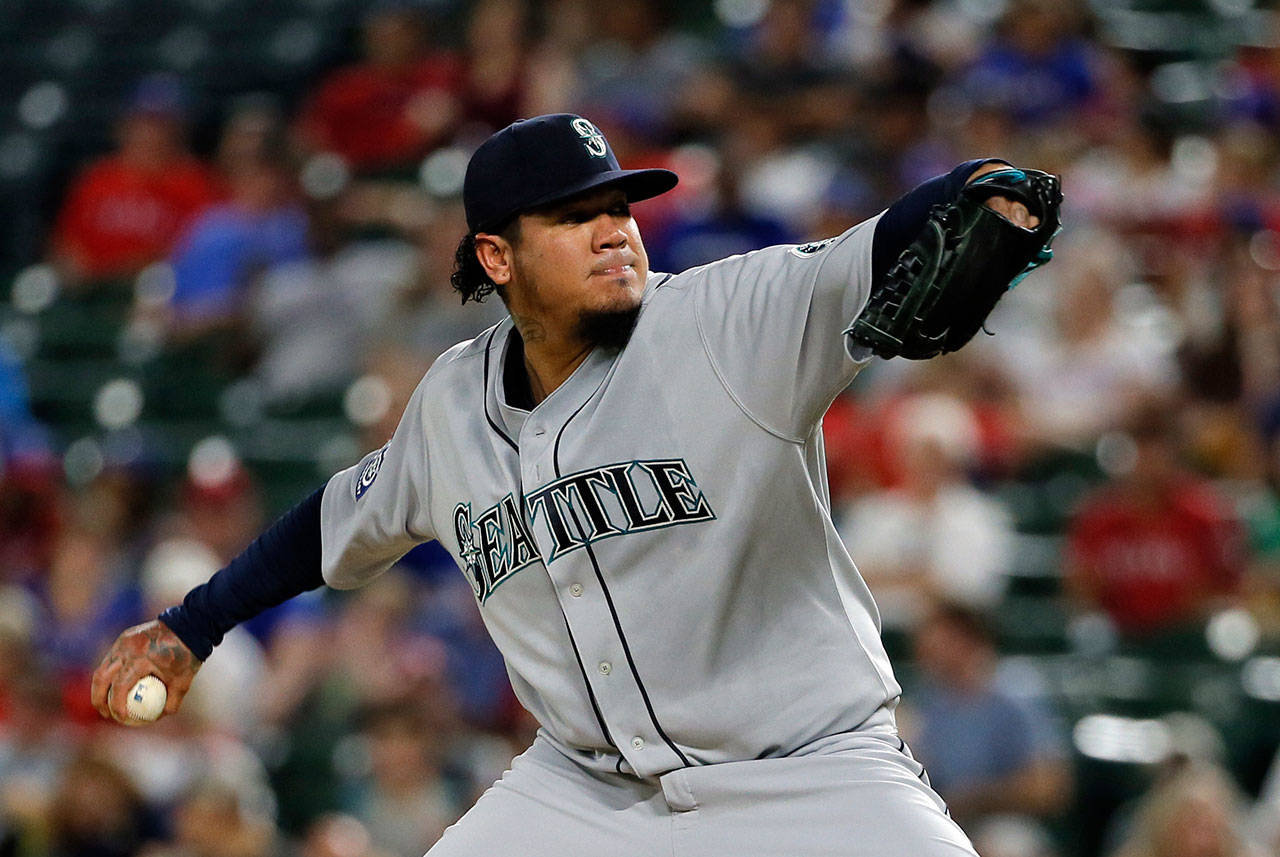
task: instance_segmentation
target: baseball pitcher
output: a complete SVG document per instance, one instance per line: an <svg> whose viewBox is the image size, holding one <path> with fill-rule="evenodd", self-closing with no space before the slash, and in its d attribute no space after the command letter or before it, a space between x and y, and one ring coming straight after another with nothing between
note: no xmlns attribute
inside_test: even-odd
<svg viewBox="0 0 1280 857"><path fill-rule="evenodd" d="M823 242L766 248L673 275L652 272L629 204L669 191L678 179L665 169L622 170L603 134L586 118L561 113L517 122L489 138L471 158L463 191L469 231L460 243L453 283L465 300L501 299L510 317L440 357L421 381L390 441L289 511L233 562L164 615L121 634L95 675L92 700L102 715L125 720L127 689L152 673L169 687L167 713L176 711L201 662L233 625L306 589L362 586L423 541L439 539L471 584L484 622L504 656L515 693L542 726L534 743L429 852L432 857L524 857L973 856L973 849L897 733L893 712L901 692L880 641L876 606L831 523L821 430L823 412L873 355L919 359L959 348L975 334L1004 290L1049 257L1061 199L1056 177L992 160L971 161L905 195L885 212Z"/></svg>

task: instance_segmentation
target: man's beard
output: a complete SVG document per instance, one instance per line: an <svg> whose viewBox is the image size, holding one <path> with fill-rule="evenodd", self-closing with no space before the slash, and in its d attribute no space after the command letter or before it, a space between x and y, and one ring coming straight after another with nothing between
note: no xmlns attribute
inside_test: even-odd
<svg viewBox="0 0 1280 857"><path fill-rule="evenodd" d="M595 310L584 310L580 314L575 327L575 333L579 340L600 347L617 350L621 350L629 342L640 312L640 305L637 305L623 309Z"/></svg>

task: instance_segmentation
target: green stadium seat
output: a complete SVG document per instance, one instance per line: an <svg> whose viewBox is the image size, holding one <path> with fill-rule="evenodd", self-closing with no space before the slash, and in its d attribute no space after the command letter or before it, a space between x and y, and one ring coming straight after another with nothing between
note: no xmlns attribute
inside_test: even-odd
<svg viewBox="0 0 1280 857"><path fill-rule="evenodd" d="M1067 633L1067 617L1061 601L1053 595L1019 595L1009 594L994 611L998 646L1002 652L1025 654L1047 654L1067 652L1070 648Z"/></svg>

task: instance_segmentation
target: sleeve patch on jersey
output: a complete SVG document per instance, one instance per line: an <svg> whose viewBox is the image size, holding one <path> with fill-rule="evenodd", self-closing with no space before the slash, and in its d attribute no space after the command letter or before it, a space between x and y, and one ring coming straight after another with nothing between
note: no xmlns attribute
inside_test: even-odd
<svg viewBox="0 0 1280 857"><path fill-rule="evenodd" d="M839 236L795 246L788 251L801 258L806 258L815 255L835 243Z"/></svg>
<svg viewBox="0 0 1280 857"><path fill-rule="evenodd" d="M376 478L380 470L389 442L373 454L358 470L358 475L354 487L354 498L357 502L365 494Z"/></svg>

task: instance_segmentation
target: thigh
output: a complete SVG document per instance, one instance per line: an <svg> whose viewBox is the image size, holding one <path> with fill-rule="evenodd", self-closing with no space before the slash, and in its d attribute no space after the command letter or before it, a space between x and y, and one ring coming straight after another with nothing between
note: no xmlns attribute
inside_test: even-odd
<svg viewBox="0 0 1280 857"><path fill-rule="evenodd" d="M479 798L475 806L445 832L427 857L493 857L500 854L515 857L670 857L670 813L658 787L624 777L587 772L539 738L530 749L514 760L511 769Z"/></svg>
<svg viewBox="0 0 1280 857"><path fill-rule="evenodd" d="M675 857L940 857L977 857L969 840L946 812L944 803L928 785L921 766L891 743L869 738L856 748L829 754L743 762L675 772L662 779L674 815Z"/></svg>

